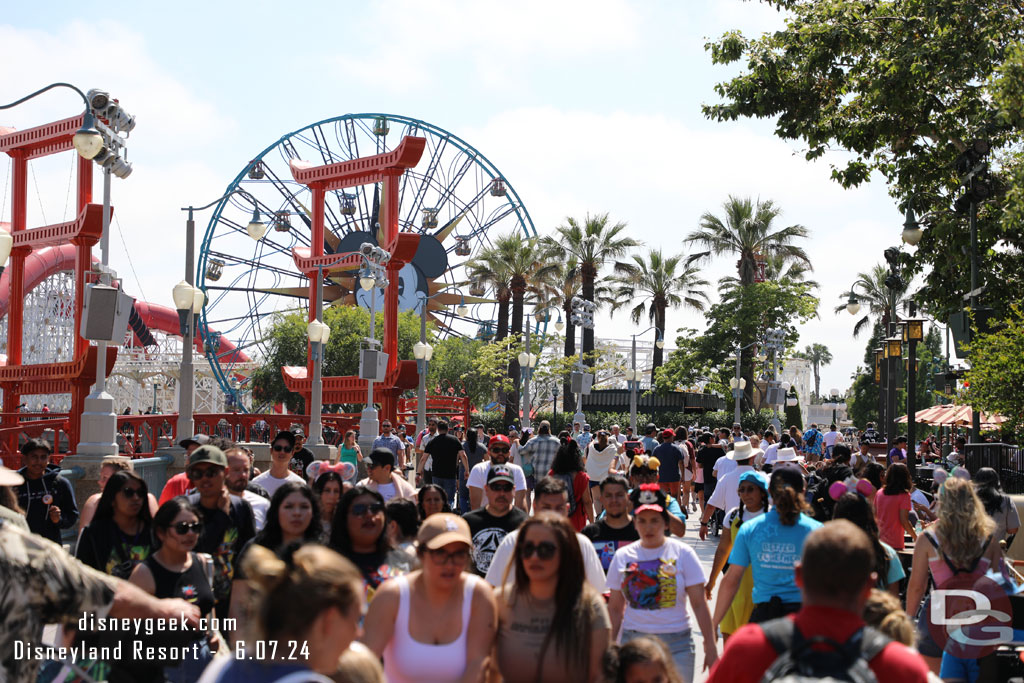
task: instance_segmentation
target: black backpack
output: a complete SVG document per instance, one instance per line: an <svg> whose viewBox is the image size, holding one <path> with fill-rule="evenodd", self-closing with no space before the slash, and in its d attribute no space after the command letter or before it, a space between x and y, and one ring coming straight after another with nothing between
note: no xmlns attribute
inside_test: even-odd
<svg viewBox="0 0 1024 683"><path fill-rule="evenodd" d="M877 678L867 664L891 642L889 638L870 626L865 626L858 630L843 644L822 636L805 638L791 618L784 617L759 624L766 638L779 655L761 678L761 682L797 683L809 681L824 681L856 683L877 683ZM816 644L827 644L830 650L813 649Z"/></svg>

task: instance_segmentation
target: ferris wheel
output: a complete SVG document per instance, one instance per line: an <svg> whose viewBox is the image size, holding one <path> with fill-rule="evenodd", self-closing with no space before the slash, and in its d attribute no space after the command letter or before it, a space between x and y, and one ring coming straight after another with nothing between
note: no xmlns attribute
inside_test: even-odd
<svg viewBox="0 0 1024 683"><path fill-rule="evenodd" d="M422 305L442 335L485 336L496 326L497 306L480 283L470 281L464 266L498 235L518 232L529 238L537 235L528 211L511 184L484 155L456 135L424 121L392 114L350 114L317 122L282 137L248 163L227 188L228 195L216 206L200 247L197 282L208 298L199 327L213 372L225 393L238 399L237 384L230 379L241 358L258 359L265 350L265 337L277 314L308 311L309 281L295 269L291 249L310 246L312 196L308 187L293 180L288 162L300 159L315 165L335 163L390 152L408 135L426 138L425 150L417 166L406 171L400 182L399 230L422 235L416 257L399 272L399 310L420 312ZM324 253L348 253L365 241L375 242L383 194L381 183L326 192ZM354 273L324 277L324 305L358 305L369 309L370 296ZM254 201L259 218L270 226L264 237L254 242L245 228L254 217ZM221 336L226 336L240 353L218 354ZM383 297L377 297L380 312Z"/></svg>

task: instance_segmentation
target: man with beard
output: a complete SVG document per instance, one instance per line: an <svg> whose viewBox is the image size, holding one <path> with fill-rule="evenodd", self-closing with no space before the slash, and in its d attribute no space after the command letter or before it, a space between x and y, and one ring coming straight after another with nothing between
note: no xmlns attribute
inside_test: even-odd
<svg viewBox="0 0 1024 683"><path fill-rule="evenodd" d="M488 500L485 506L465 515L464 519L469 525L473 541L472 557L474 571L481 576L486 576L495 552L506 535L516 529L527 517L524 511L512 507L513 491L516 485L514 476L511 469L512 465L504 464L493 464L488 472L486 485ZM492 444L497 441L497 437L492 440Z"/></svg>
<svg viewBox="0 0 1024 683"><path fill-rule="evenodd" d="M601 519L584 527L581 533L590 539L601 561L603 571L607 571L616 550L639 539L639 535L635 528L630 510L629 491L629 482L624 476L617 474L610 474L600 483L600 493L605 513Z"/></svg>
<svg viewBox="0 0 1024 683"><path fill-rule="evenodd" d="M515 506L525 511L526 478L522 468L517 465L508 462L510 454L510 441L505 435L495 435L488 441L488 451L489 461L482 462L471 469L467 484L470 492L471 508L476 509L487 504L488 496L484 488L485 482L489 481L489 473L492 468L500 465L507 468L514 480L515 500Z"/></svg>
<svg viewBox="0 0 1024 683"><path fill-rule="evenodd" d="M225 479L225 485L230 493L243 499L249 503L253 510L255 531L259 532L264 526L268 509L270 504L269 500L248 489L250 469L250 462L248 454L241 448L236 446L228 450L225 454L228 463Z"/></svg>

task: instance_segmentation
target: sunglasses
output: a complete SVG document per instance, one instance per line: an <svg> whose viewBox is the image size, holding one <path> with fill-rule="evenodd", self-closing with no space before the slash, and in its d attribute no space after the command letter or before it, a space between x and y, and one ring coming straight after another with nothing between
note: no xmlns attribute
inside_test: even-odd
<svg viewBox="0 0 1024 683"><path fill-rule="evenodd" d="M190 470L187 475L190 480L194 481L198 481L205 477L206 478L213 478L220 474L223 468L215 467L205 468L201 470L197 469Z"/></svg>
<svg viewBox="0 0 1024 683"><path fill-rule="evenodd" d="M499 454L506 454L510 452L510 447L493 447L489 449L492 453Z"/></svg>
<svg viewBox="0 0 1024 683"><path fill-rule="evenodd" d="M448 564L461 565L469 561L470 554L469 550L464 549L450 553L442 549L427 550L431 558L434 563L441 566Z"/></svg>
<svg viewBox="0 0 1024 683"><path fill-rule="evenodd" d="M185 535L186 533L193 532L199 534L202 528L202 523L197 521L191 523L179 522L171 526L178 535Z"/></svg>
<svg viewBox="0 0 1024 683"><path fill-rule="evenodd" d="M291 446L285 445L274 445L272 448L273 451L278 452L288 452L292 450Z"/></svg>
<svg viewBox="0 0 1024 683"><path fill-rule="evenodd" d="M378 503L371 503L369 504L355 504L350 509L351 514L357 517L361 517L367 515L367 513L374 515L385 512L385 508L384 504Z"/></svg>
<svg viewBox="0 0 1024 683"><path fill-rule="evenodd" d="M489 484L488 487L494 491L499 492L503 492L507 493L513 491L513 485L506 482L501 483L497 483Z"/></svg>
<svg viewBox="0 0 1024 683"><path fill-rule="evenodd" d="M143 498L145 495L142 489L132 488L122 488L120 492L127 498Z"/></svg>
<svg viewBox="0 0 1024 683"><path fill-rule="evenodd" d="M530 559L535 553L540 560L544 561L552 559L557 551L557 545L548 541L544 541L536 544L528 541L521 546L521 555L523 559Z"/></svg>

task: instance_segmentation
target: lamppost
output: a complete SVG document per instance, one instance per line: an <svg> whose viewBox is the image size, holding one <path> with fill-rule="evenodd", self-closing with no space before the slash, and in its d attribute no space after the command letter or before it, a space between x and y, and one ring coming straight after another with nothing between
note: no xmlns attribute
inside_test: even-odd
<svg viewBox="0 0 1024 683"><path fill-rule="evenodd" d="M736 363L735 366L735 377L730 380L730 385L734 399L734 422L741 423L741 401L746 384L746 380L741 377L741 372L742 352L747 349L752 347L761 345L762 340L757 340L744 346L736 345L735 350Z"/></svg>
<svg viewBox="0 0 1024 683"><path fill-rule="evenodd" d="M837 407L842 402L839 389L834 388L829 391L829 398L822 401L824 403L828 403L832 405L832 417L831 424L838 425L837 420Z"/></svg>
<svg viewBox="0 0 1024 683"><path fill-rule="evenodd" d="M519 353L517 357L522 373L523 386L521 428L530 428L530 413L531 407L530 380L539 360L538 355L532 352L530 339L531 331L531 324L525 323L524 350ZM535 309L534 317L538 324L550 320L550 309L556 310L558 317L555 327L556 331L561 332L564 328L560 309L554 306L549 306Z"/></svg>
<svg viewBox="0 0 1024 683"><path fill-rule="evenodd" d="M594 326L594 316L596 309L595 304L580 297L573 297L571 301L572 313L571 322L580 329L581 339L581 350L578 358L577 371L573 373L572 380L573 389L576 393L576 412L573 417L573 423L585 424L585 416L582 411L582 396L584 392L589 393L594 377L584 372L582 344L585 330L592 330Z"/></svg>
<svg viewBox="0 0 1024 683"><path fill-rule="evenodd" d="M267 226L261 221L258 201L243 189L236 189L203 206L197 207L189 206L181 209L187 213L186 230L185 279L173 287L172 296L179 318L179 324L183 342L180 370L178 405L178 417L176 427L177 441L194 434L194 380L193 351L196 328L205 300L205 293L195 286L194 270L195 226L194 213L209 208L235 193L245 197L253 204L253 216L246 228L247 235L257 242L267 233Z"/></svg>
<svg viewBox="0 0 1024 683"><path fill-rule="evenodd" d="M916 466L916 387L917 371L916 362L917 344L924 340L924 318L916 317L916 302L910 301L908 309L909 316L903 320L901 325L902 339L908 345L907 382L907 407L908 425L907 429L908 445L908 467L913 477Z"/></svg>
<svg viewBox="0 0 1024 683"><path fill-rule="evenodd" d="M764 348L772 353L772 377L770 389L768 393L770 405L779 406L772 421L772 426L777 433L781 433L782 422L779 416L784 406L785 393L789 387L787 382L784 390L778 380L779 366L779 356L785 348L786 331L780 327L766 331Z"/></svg>
<svg viewBox="0 0 1024 683"><path fill-rule="evenodd" d="M630 367L626 370L624 374L629 386L630 394L630 423L634 433L637 433L638 390L640 381L643 374L637 367L636 353L637 349L636 341L637 337L648 332L653 329L657 331L655 345L660 349L664 348L665 344L662 333L654 325L641 332L631 335L631 354Z"/></svg>
<svg viewBox="0 0 1024 683"><path fill-rule="evenodd" d="M383 289L389 286L384 266L390 259L390 254L385 250L370 243L363 243L360 247L360 253L365 261L360 276L360 285L371 292L370 303L370 325L369 336L364 340L365 346L360 352L360 376L367 380L367 402L361 414L360 421L359 441L362 452L369 453L372 449L372 445L379 432L378 412L373 402L374 382L378 380L378 372L382 365L386 366L387 359L375 337L376 301L377 288ZM323 304L321 295L317 302L318 309ZM322 288L322 276L317 286Z"/></svg>
<svg viewBox="0 0 1024 683"><path fill-rule="evenodd" d="M421 320L419 341L413 347L414 357L416 361L419 378L417 394L417 415L416 434L421 433L426 427L426 381L433 352L433 346L428 342L426 333L427 315L427 301L431 298L440 294L450 288L446 288L428 297L424 292L418 292ZM455 310L460 317L466 317L470 311L463 296L460 303Z"/></svg>

